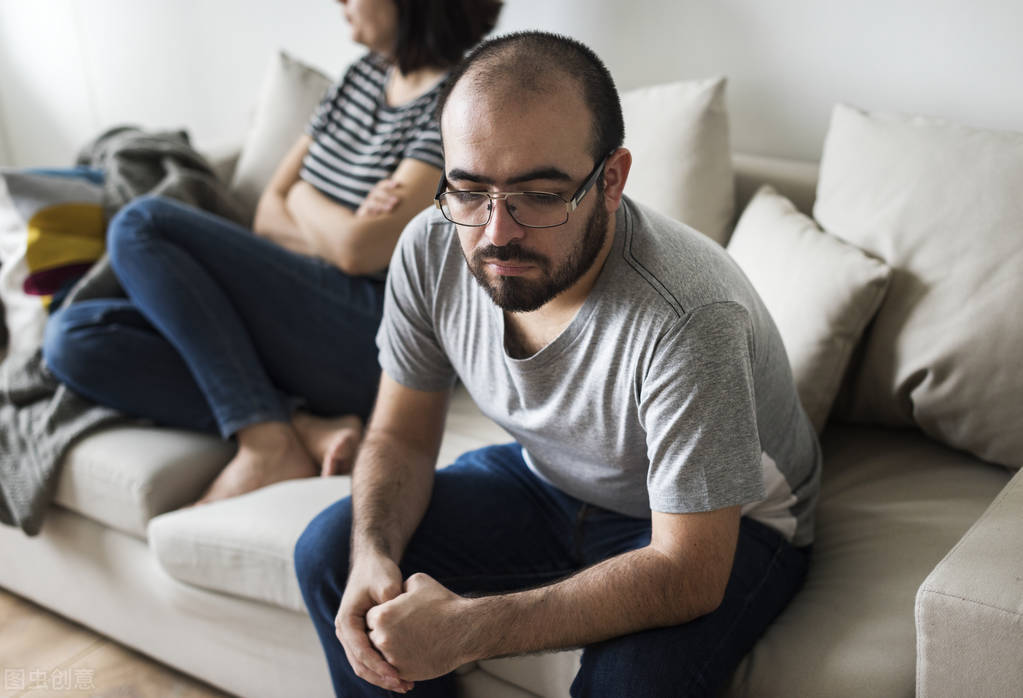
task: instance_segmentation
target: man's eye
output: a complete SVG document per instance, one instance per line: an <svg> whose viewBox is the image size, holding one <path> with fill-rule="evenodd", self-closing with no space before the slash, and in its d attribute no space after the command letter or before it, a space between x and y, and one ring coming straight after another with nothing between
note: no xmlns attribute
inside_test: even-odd
<svg viewBox="0 0 1023 698"><path fill-rule="evenodd" d="M459 191L454 192L449 192L448 196L456 203L460 205L479 205L482 201L487 200L487 197L479 192Z"/></svg>
<svg viewBox="0 0 1023 698"><path fill-rule="evenodd" d="M536 207L556 207L560 205L564 205L564 200L557 195L551 193L537 192L528 192L522 195L525 204Z"/></svg>

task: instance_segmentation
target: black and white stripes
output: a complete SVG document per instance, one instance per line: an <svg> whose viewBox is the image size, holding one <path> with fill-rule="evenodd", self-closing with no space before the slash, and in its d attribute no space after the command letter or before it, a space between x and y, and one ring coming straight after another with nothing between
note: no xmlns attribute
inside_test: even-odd
<svg viewBox="0 0 1023 698"><path fill-rule="evenodd" d="M328 91L313 116L306 130L313 139L299 176L336 201L353 209L357 208L375 183L391 174L404 158L414 158L439 168L443 168L443 157L438 126L434 115L440 84L411 102L395 107L387 105L385 95L388 66L380 57L369 54L353 64L342 79Z"/></svg>

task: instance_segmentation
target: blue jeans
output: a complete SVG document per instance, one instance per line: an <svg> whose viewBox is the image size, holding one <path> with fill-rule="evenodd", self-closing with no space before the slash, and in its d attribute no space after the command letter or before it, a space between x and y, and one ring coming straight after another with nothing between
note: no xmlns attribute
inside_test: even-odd
<svg viewBox="0 0 1023 698"><path fill-rule="evenodd" d="M650 520L627 517L582 503L538 479L526 466L517 443L468 452L449 467L437 472L432 497L423 519L409 543L400 565L404 577L423 571L457 593L499 593L551 583L612 556L648 545L651 537ZM716 696L748 650L801 586L807 570L809 550L793 548L776 531L751 520L742 519L734 566L723 603L712 613L682 625L648 630L608 640L585 648L581 667L570 690L574 696ZM351 510L349 498L333 504L313 520L298 541L295 552L296 569L303 596L323 646L337 696L380 696L391 695L355 676L334 633L334 623L348 571ZM409 696L455 696L453 677L449 675L418 683Z"/></svg>
<svg viewBox="0 0 1023 698"><path fill-rule="evenodd" d="M76 392L99 403L170 426L231 434L258 421L288 421L296 404L321 415L353 414L368 417L380 378L374 337L382 314L383 282L348 275L323 260L292 253L229 221L171 200L146 196L121 209L108 228L108 249L112 266L129 299L84 300L56 312L48 322L43 351L49 370Z"/></svg>

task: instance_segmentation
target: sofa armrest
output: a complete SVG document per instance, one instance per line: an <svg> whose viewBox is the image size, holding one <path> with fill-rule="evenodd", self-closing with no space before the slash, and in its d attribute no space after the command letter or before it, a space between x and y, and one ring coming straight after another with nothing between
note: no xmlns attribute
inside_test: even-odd
<svg viewBox="0 0 1023 698"><path fill-rule="evenodd" d="M996 696L1017 695L1023 683L1023 475L1022 471L1016 474L985 512L930 574L919 589L916 598L917 660L917 696Z"/></svg>

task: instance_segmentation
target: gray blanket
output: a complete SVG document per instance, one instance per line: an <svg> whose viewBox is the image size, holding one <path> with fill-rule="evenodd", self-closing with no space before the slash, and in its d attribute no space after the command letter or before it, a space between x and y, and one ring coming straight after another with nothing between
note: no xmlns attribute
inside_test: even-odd
<svg viewBox="0 0 1023 698"><path fill-rule="evenodd" d="M5 357L0 366L0 523L19 527L30 536L39 533L47 508L54 494L64 453L79 439L97 428L127 419L115 411L92 404L72 393L48 372L39 349ZM108 219L132 198L144 194L157 194L174 198L238 222L246 221L241 207L218 180L209 164L191 147L186 132L145 133L135 127L118 127L102 134L84 148L76 163L105 170L104 207ZM99 297L124 295L104 255L75 286L64 303Z"/></svg>

